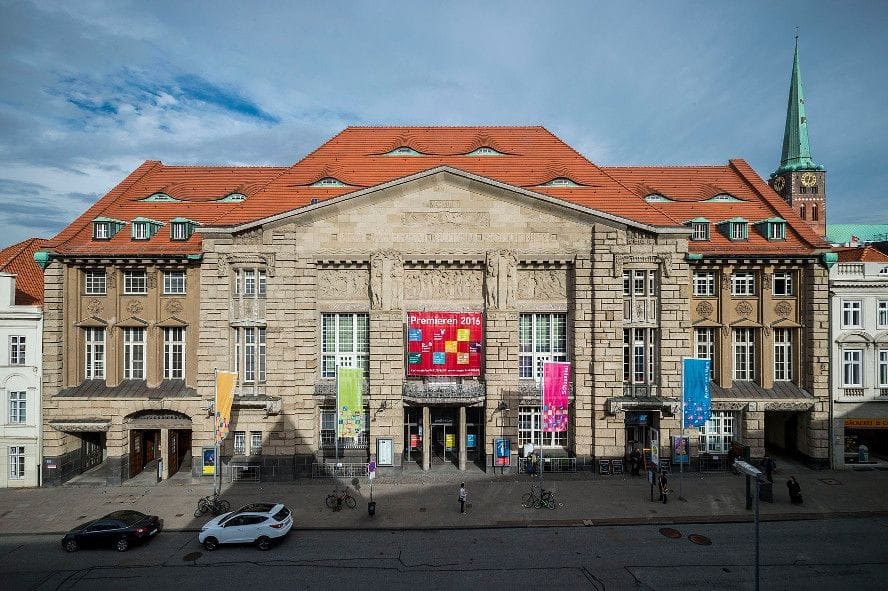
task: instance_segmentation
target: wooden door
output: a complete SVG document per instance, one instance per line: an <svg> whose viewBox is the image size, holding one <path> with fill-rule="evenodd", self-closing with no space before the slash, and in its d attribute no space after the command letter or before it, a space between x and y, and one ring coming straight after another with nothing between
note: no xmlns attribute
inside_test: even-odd
<svg viewBox="0 0 888 591"><path fill-rule="evenodd" d="M130 472L129 476L131 478L140 473L144 464L142 461L142 431L134 429L130 431Z"/></svg>
<svg viewBox="0 0 888 591"><path fill-rule="evenodd" d="M168 460L169 464L168 469L168 473L171 475L175 474L179 468L179 451L178 447L179 431L170 429L168 433Z"/></svg>

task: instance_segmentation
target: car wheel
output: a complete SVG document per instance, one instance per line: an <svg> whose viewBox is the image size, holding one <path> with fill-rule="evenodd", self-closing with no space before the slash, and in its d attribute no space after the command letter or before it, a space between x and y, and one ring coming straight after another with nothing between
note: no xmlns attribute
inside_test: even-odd
<svg viewBox="0 0 888 591"><path fill-rule="evenodd" d="M218 542L216 538L212 537L207 537L203 543L204 548L208 551L213 551L218 548Z"/></svg>
<svg viewBox="0 0 888 591"><path fill-rule="evenodd" d="M116 542L115 547L117 551L122 552L127 551L129 547L129 543L127 537L122 537Z"/></svg>
<svg viewBox="0 0 888 591"><path fill-rule="evenodd" d="M262 536L257 539L256 544L259 550L266 551L271 547L271 539L267 536Z"/></svg>
<svg viewBox="0 0 888 591"><path fill-rule="evenodd" d="M64 549L68 552L76 552L79 548L79 547L76 541L72 539L65 541L63 545Z"/></svg>

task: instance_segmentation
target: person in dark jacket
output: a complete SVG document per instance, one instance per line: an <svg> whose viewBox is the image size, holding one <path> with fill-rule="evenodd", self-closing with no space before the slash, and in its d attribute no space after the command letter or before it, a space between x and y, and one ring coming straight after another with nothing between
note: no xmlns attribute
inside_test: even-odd
<svg viewBox="0 0 888 591"><path fill-rule="evenodd" d="M776 468L776 462L766 453L760 464L767 480L769 483L773 483L773 472Z"/></svg>
<svg viewBox="0 0 888 591"><path fill-rule="evenodd" d="M658 487L660 495L659 499L665 504L667 503L668 487L668 480L665 472L661 472L658 479Z"/></svg>
<svg viewBox="0 0 888 591"><path fill-rule="evenodd" d="M787 485L791 502L793 504L802 504L803 500L802 498L800 486L795 477L791 476L787 482Z"/></svg>
<svg viewBox="0 0 888 591"><path fill-rule="evenodd" d="M641 462L641 455L637 447L633 447L633 449L629 456L631 469L631 476L639 476L640 472Z"/></svg>

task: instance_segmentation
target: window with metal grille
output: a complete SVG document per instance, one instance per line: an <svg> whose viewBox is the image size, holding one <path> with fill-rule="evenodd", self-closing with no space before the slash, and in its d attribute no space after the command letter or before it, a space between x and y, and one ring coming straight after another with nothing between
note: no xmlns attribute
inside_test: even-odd
<svg viewBox="0 0 888 591"><path fill-rule="evenodd" d="M24 424L27 420L27 396L25 391L18 392L9 392L9 424Z"/></svg>
<svg viewBox="0 0 888 591"><path fill-rule="evenodd" d="M137 270L133 271L124 271L124 294L132 295L147 294L147 273L143 270Z"/></svg>
<svg viewBox="0 0 888 591"><path fill-rule="evenodd" d="M774 338L774 381L792 381L793 377L793 330L786 328L776 328L773 330Z"/></svg>
<svg viewBox="0 0 888 591"><path fill-rule="evenodd" d="M322 314L321 364L322 378L332 378L336 376L336 367L363 368L365 376L369 376L369 314L334 313Z"/></svg>
<svg viewBox="0 0 888 591"><path fill-rule="evenodd" d="M740 381L753 381L755 378L755 333L753 328L736 328L732 330L733 363L733 379Z"/></svg>
<svg viewBox="0 0 888 591"><path fill-rule="evenodd" d="M535 447L541 445L548 448L558 447L563 448L567 446L568 442L568 431L547 433L541 431L541 419L539 406L519 406L518 442L519 448L527 443L532 443Z"/></svg>
<svg viewBox="0 0 888 591"><path fill-rule="evenodd" d="M246 433L243 431L235 431L233 441L233 453L236 455L246 455Z"/></svg>
<svg viewBox="0 0 888 591"><path fill-rule="evenodd" d="M548 361L561 362L567 362L566 314L521 314L519 321L519 378L526 379L532 378L539 382L542 378L543 364Z"/></svg>
<svg viewBox="0 0 888 591"><path fill-rule="evenodd" d="M735 435L737 419L736 413L732 411L712 411L709 419L700 429L700 451L713 454L724 454L728 452Z"/></svg>
<svg viewBox="0 0 888 591"><path fill-rule="evenodd" d="M185 327L170 327L164 329L164 379L184 379L185 361Z"/></svg>
<svg viewBox="0 0 888 591"><path fill-rule="evenodd" d="M85 328L85 379L89 380L105 378L105 328Z"/></svg>
<svg viewBox="0 0 888 591"><path fill-rule="evenodd" d="M262 451L262 431L250 431L250 455L261 455Z"/></svg>
<svg viewBox="0 0 888 591"><path fill-rule="evenodd" d="M26 362L26 337L14 335L10 337L10 356L9 361L10 365L24 365Z"/></svg>
<svg viewBox="0 0 888 591"><path fill-rule="evenodd" d="M124 379L145 379L145 328L124 328Z"/></svg>

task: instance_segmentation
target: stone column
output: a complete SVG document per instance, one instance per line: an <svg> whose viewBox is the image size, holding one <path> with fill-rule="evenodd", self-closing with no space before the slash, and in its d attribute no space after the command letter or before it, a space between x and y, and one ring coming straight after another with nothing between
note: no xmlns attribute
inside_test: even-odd
<svg viewBox="0 0 888 591"><path fill-rule="evenodd" d="M430 469L431 449L431 432L430 409L428 406L422 406L422 422L423 434L422 438L423 460L422 468L426 471Z"/></svg>
<svg viewBox="0 0 888 591"><path fill-rule="evenodd" d="M466 406L460 406L458 410L458 442L457 444L459 452L458 466L459 470L463 471L466 469L467 457L466 442L467 436L467 429Z"/></svg>
<svg viewBox="0 0 888 591"><path fill-rule="evenodd" d="M169 429L163 427L160 431L160 458L162 462L162 470L161 475L164 480L170 477L169 469L170 465L169 450Z"/></svg>

